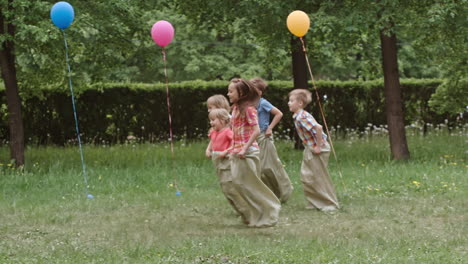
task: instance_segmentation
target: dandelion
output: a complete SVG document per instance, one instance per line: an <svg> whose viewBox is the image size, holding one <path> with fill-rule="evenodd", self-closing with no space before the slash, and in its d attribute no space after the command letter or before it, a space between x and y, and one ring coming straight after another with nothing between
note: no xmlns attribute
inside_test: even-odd
<svg viewBox="0 0 468 264"><path fill-rule="evenodd" d="M420 182L416 181L412 181L412 185L413 184L417 187L418 187L422 184Z"/></svg>

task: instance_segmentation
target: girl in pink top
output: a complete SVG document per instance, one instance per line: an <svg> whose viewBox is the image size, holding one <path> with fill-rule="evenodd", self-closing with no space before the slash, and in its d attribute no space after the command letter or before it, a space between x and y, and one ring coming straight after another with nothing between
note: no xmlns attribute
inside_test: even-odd
<svg viewBox="0 0 468 264"><path fill-rule="evenodd" d="M263 227L272 226L277 223L281 206L279 201L273 193L260 179L260 170L259 149L256 139L260 133L258 123L257 112L255 106L259 99L259 92L249 81L242 79L233 79L228 87L228 96L231 103L233 103L231 125L233 132L233 139L230 151L231 168L232 180L235 188L246 203L246 210L241 213L245 224L251 227Z"/></svg>
<svg viewBox="0 0 468 264"><path fill-rule="evenodd" d="M209 156L212 160L214 166L218 177L221 189L226 198L231 205L238 213L242 218L243 222L247 221L244 217L245 213L247 210L246 203L242 197L234 186L232 179L230 162L227 157L228 151L232 144L233 133L229 126L230 120L229 112L221 108L216 109L211 109L209 116L211 128L209 136L210 142L206 151L210 153Z"/></svg>

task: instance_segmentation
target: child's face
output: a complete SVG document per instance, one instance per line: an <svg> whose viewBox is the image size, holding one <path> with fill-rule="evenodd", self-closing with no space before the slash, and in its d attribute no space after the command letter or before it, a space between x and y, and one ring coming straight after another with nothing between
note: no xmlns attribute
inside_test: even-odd
<svg viewBox="0 0 468 264"><path fill-rule="evenodd" d="M212 111L211 110L215 109L216 107L214 105L210 104L207 105L208 111L208 113Z"/></svg>
<svg viewBox="0 0 468 264"><path fill-rule="evenodd" d="M228 87L228 91L227 96L228 96L231 103L236 103L238 101L239 97L239 95L236 88L235 88L233 83L231 83Z"/></svg>
<svg viewBox="0 0 468 264"><path fill-rule="evenodd" d="M217 118L213 118L215 119L210 119L210 124L213 129L217 131L218 131L222 130L225 126L225 125L222 121Z"/></svg>
<svg viewBox="0 0 468 264"><path fill-rule="evenodd" d="M289 101L288 103L289 109L290 111L295 113L304 107L302 101L298 100L297 100L296 96L293 95L289 97Z"/></svg>

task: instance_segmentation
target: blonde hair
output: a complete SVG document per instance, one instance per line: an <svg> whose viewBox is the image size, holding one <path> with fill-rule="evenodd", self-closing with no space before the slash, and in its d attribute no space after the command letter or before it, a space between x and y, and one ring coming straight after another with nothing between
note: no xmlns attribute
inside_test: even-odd
<svg viewBox="0 0 468 264"><path fill-rule="evenodd" d="M225 109L221 108L217 108L210 111L208 116L210 120L218 119L223 122L224 122L225 125L228 125L230 122L230 117L229 112Z"/></svg>
<svg viewBox="0 0 468 264"><path fill-rule="evenodd" d="M230 106L228 101L224 95L219 94L211 96L207 100L207 105L211 105L215 107L217 110L218 108L225 109L228 113L230 110Z"/></svg>
<svg viewBox="0 0 468 264"><path fill-rule="evenodd" d="M259 77L256 77L250 80L250 81L257 89L263 93L265 93L266 89L267 89L268 85L266 81Z"/></svg>
<svg viewBox="0 0 468 264"><path fill-rule="evenodd" d="M294 96L295 99L300 101L303 103L303 107L307 106L312 100L311 92L309 90L305 89L293 89L288 95L289 97Z"/></svg>

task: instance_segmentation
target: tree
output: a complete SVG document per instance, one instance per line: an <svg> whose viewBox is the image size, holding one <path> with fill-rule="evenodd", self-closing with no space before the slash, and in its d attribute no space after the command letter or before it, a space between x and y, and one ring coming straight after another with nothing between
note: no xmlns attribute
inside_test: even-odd
<svg viewBox="0 0 468 264"><path fill-rule="evenodd" d="M391 152L395 160L408 160L410 155L408 148L405 131L403 108L402 95L399 77L397 54L397 42L396 35L391 32L389 37L385 29L380 32L382 48L382 58L384 77L384 90L387 121Z"/></svg>
<svg viewBox="0 0 468 264"><path fill-rule="evenodd" d="M16 28L12 21L14 6L12 0L8 0L7 2L2 1L0 7L0 35L2 37L0 44L0 63L2 75L2 79L4 80L9 116L10 146L10 156L16 166L22 166L24 163L24 132L21 111L21 101L19 94L15 63L16 63L14 47L14 40L16 33Z"/></svg>
<svg viewBox="0 0 468 264"><path fill-rule="evenodd" d="M63 39L59 31L54 27L49 19L44 20L43 14L49 14L52 3L48 1L8 0L0 0L0 65L4 84L9 116L10 146L10 155L16 166L21 166L25 163L24 154L24 132L21 111L21 99L19 93L19 83L21 83L21 89L30 89L43 85L62 85L66 76L63 65L64 50L55 47L63 47ZM80 25L68 31L72 33L79 31L87 38L98 32L89 21L99 21L101 26L108 24L98 20L104 18L104 14L113 14L117 21L114 26L122 25L122 27L113 28L115 34L101 34L99 39L103 42L107 40L117 48L121 43L119 38L126 33L132 35L136 32L142 32L142 30L134 31L128 25L134 25L141 21L132 20L134 24L130 22L129 16L118 16L114 14L123 10L129 12L133 11L126 3L112 4L93 1L93 3L77 3L78 10L80 10L82 15L74 24L78 24L82 21L88 21L88 25ZM115 64L117 60L124 60L114 53L104 52L107 48L96 44L97 53L93 56L94 60L99 54L104 54L101 67L95 68L93 63L89 63L86 70L80 71L84 80L99 80L93 76L105 77L106 61L108 65ZM73 45L71 51L77 61L76 52L81 50ZM130 16L133 20L136 16ZM87 53L92 49L86 49Z"/></svg>
<svg viewBox="0 0 468 264"><path fill-rule="evenodd" d="M286 30L286 17L293 10L300 9L309 14L312 24L310 31L305 37L309 57L316 79L357 79L368 80L385 77L390 134L397 135L404 142L404 119L399 84L399 76L412 77L457 76L452 83L463 84L457 81L466 77L466 34L463 34L467 0L376 1L366 0L341 1L323 0L305 0L205 1L201 0L183 1L159 1L156 5L142 1L96 1L72 1L76 14L74 23L66 30L69 43L74 85L78 90L90 83L102 81L125 81L154 82L164 80L163 65L159 48L150 39L149 30L154 22L163 19L170 21L176 28L175 39L167 49L170 80L213 79L229 79L236 76L262 76L268 79L294 79L298 86L304 87L306 78L304 58L294 45L298 41ZM10 144L23 145L19 90L23 96L39 91L39 87L50 86L67 88L64 60L63 35L47 18L54 1L0 0L2 30L0 34L2 78L5 84L10 115L10 126ZM405 144L395 143L391 138L392 154L396 159L406 159ZM463 86L445 85L446 89L453 87L447 94L463 95ZM390 124L397 123L399 127L394 130ZM393 150L395 144L401 148ZM396 115L398 120L390 121ZM19 154L24 151L17 147Z"/></svg>

